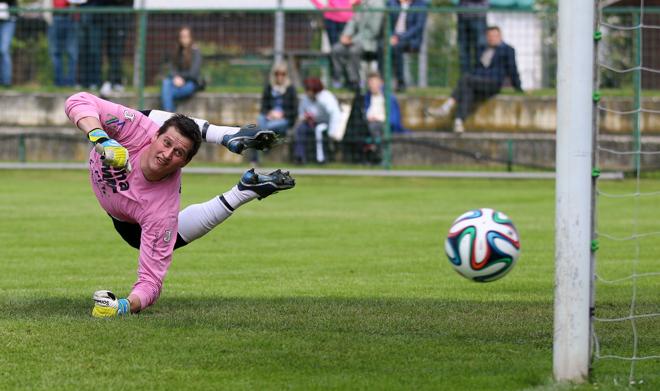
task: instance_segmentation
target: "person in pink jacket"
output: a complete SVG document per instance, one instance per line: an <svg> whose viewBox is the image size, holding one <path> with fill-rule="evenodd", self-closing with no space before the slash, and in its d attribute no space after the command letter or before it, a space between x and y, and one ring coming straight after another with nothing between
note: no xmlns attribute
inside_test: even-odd
<svg viewBox="0 0 660 391"><path fill-rule="evenodd" d="M331 9L342 9L342 11L327 11L323 13L325 27L331 47L337 42L346 24L352 17L353 13L351 9L356 0L310 0L318 10Z"/></svg>
<svg viewBox="0 0 660 391"><path fill-rule="evenodd" d="M173 251L201 237L228 218L240 206L256 198L262 199L276 192L294 187L295 182L288 173L277 170L266 175L256 173L253 168L244 174L236 186L204 203L191 205L180 211L181 169L191 161L203 141L220 144L239 154L246 148L265 149L274 144L276 137L273 131L250 126L242 128L212 125L203 120L195 120L183 115L154 110L142 112L101 99L84 91L67 98L65 111L70 120L83 132L94 145L89 154L89 171L92 188L100 205L109 216L116 230L129 245L139 250L137 280L128 296L118 299L110 290L95 291L92 315L96 317L109 317L138 312L155 303L161 292L163 280L172 261Z"/></svg>

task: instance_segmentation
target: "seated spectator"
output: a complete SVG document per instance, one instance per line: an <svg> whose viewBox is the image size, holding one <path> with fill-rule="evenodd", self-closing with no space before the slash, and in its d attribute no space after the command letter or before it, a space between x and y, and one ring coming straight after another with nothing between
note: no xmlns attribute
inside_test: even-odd
<svg viewBox="0 0 660 391"><path fill-rule="evenodd" d="M78 26L79 14L65 13L53 13L49 21L48 34L49 52L54 68L54 84L57 86L64 86L71 87L75 85L76 81L78 57ZM77 2L66 0L47 0L44 5L48 8L61 9L65 9L74 6Z"/></svg>
<svg viewBox="0 0 660 391"><path fill-rule="evenodd" d="M383 89L383 80L378 72L374 72L369 74L367 82L367 92L365 95L365 110L369 133L368 137L365 144L366 161L374 163L379 163L382 158L382 148L381 144L386 118L386 114L385 97ZM408 131L402 127L399 105L394 95L390 95L389 100L389 117L390 129L392 133L404 133Z"/></svg>
<svg viewBox="0 0 660 391"><path fill-rule="evenodd" d="M323 13L324 25L330 45L331 46L338 42L339 37L347 22L351 19L353 14L348 9L352 8L353 2L352 0L327 0L327 4L320 0L310 0L318 10L331 9L346 9L342 11L327 11Z"/></svg>
<svg viewBox="0 0 660 391"><path fill-rule="evenodd" d="M392 50L392 56L397 84L397 92L403 92L405 88L403 56L405 52L418 52L421 46L427 17L426 9L429 7L425 0L389 0L389 6L398 10L390 14L392 31L390 39L390 43ZM424 11L407 12L410 9L419 9Z"/></svg>
<svg viewBox="0 0 660 391"><path fill-rule="evenodd" d="M178 41L174 51L168 62L169 73L162 82L161 99L162 106L164 111L174 112L176 108L175 101L192 96L203 84L200 72L201 72L202 58L200 50L194 42L190 27L182 27L178 33Z"/></svg>
<svg viewBox="0 0 660 391"><path fill-rule="evenodd" d="M11 86L12 82L12 69L11 46L15 31L17 18L14 12L8 9L17 7L17 0L10 0L8 1L0 1L0 86L7 87Z"/></svg>
<svg viewBox="0 0 660 391"><path fill-rule="evenodd" d="M384 8L385 0L351 0L353 4L361 4L360 8L353 13L353 17L346 25L338 42L333 45L331 55L333 78L333 84L337 87L343 85L351 89L359 88L360 82L359 72L361 60L364 54L376 54L378 50L378 41L381 36L383 20L384 16L382 12L368 12L368 8ZM344 74L346 79L343 84Z"/></svg>
<svg viewBox="0 0 660 391"><path fill-rule="evenodd" d="M474 111L476 103L483 101L499 93L506 78L509 78L515 90L522 92L521 85L516 63L514 48L503 42L499 27L487 27L486 34L487 47L480 52L475 70L461 77L450 98L439 108L429 109L427 113L434 116L448 116L455 105L457 106L454 124L454 132L460 133L464 131L464 119Z"/></svg>
<svg viewBox="0 0 660 391"><path fill-rule="evenodd" d="M295 88L292 84L288 72L287 64L280 62L273 64L269 77L269 81L264 88L261 100L261 108L257 121L259 128L273 130L281 137L285 137L289 128L293 126L297 116L298 100ZM258 154L256 149L251 159L253 163L258 163Z"/></svg>
<svg viewBox="0 0 660 391"><path fill-rule="evenodd" d="M324 148L323 136L329 132L334 133L341 124L342 120L340 107L336 98L331 92L324 88L323 83L317 78L309 78L304 80L305 95L302 99L298 110L299 124L296 130L294 149L294 157L296 162L302 164L307 163L307 150L308 144L307 140L313 135L314 139L316 163L326 163Z"/></svg>

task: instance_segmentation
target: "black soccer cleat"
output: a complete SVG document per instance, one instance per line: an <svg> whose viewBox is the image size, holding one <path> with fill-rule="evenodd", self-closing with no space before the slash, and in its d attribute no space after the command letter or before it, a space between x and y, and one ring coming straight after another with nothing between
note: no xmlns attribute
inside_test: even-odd
<svg viewBox="0 0 660 391"><path fill-rule="evenodd" d="M295 180L290 175L288 171L284 172L278 169L268 174L260 174L255 172L253 168L243 174L238 184L238 189L242 191L245 190L249 190L253 191L258 195L258 199L266 198L266 197L279 191L291 189L295 186Z"/></svg>
<svg viewBox="0 0 660 391"><path fill-rule="evenodd" d="M265 151L269 149L276 144L278 138L275 131L267 129L262 129L253 124L242 127L236 134L225 135L222 140L221 144L234 153L240 154L247 148L252 148Z"/></svg>

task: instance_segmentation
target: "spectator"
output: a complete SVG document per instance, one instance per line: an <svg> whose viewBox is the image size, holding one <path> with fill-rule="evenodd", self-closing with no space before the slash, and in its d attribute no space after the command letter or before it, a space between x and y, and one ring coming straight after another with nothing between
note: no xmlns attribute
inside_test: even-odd
<svg viewBox="0 0 660 391"><path fill-rule="evenodd" d="M405 86L403 56L404 52L416 52L420 49L423 38L427 15L426 10L429 7L425 0L390 0L388 6L398 10L390 14L392 33L390 40L391 46L398 92L404 92ZM424 12L417 11L413 12L407 12L414 9L424 10Z"/></svg>
<svg viewBox="0 0 660 391"><path fill-rule="evenodd" d="M454 123L454 131L458 133L463 132L464 128L463 123L465 119L474 109L476 103L487 99L499 93L506 78L509 78L515 90L522 92L521 84L517 68L514 48L503 42L499 27L487 27L486 34L487 46L480 54L476 69L472 72L461 77L451 96L443 105L436 109L429 109L428 113L435 116L448 116L455 104L457 105L456 116Z"/></svg>
<svg viewBox="0 0 660 391"><path fill-rule="evenodd" d="M337 86L341 85L344 74L346 74L346 81L344 85L350 89L358 88L360 83L359 71L362 57L364 53L374 55L378 52L379 40L381 36L383 20L383 12L368 12L368 8L383 8L386 0L351 0L352 4L361 4L360 9L354 13L353 17L346 25L338 42L333 45L331 54L333 77L333 83Z"/></svg>
<svg viewBox="0 0 660 391"><path fill-rule="evenodd" d="M79 57L80 82L84 88L97 89L104 80L100 91L102 96L108 96L113 92L120 92L124 90L122 82L123 76L122 65L126 35L130 14L124 13L82 13L81 18L79 45ZM133 0L89 0L83 5L90 7L133 7ZM103 50L104 48L108 62L108 70L107 77L103 78L102 70Z"/></svg>
<svg viewBox="0 0 660 391"><path fill-rule="evenodd" d="M163 110L173 112L176 110L175 100L184 99L193 95L203 84L200 73L201 72L202 58L200 50L194 42L190 27L185 26L179 29L177 43L168 62L168 75L162 80L161 99Z"/></svg>
<svg viewBox="0 0 660 391"><path fill-rule="evenodd" d="M17 6L17 0L0 1L0 85L4 87L9 87L12 83L12 69L11 46L15 30L16 22L16 16L14 12L9 10L9 9Z"/></svg>
<svg viewBox="0 0 660 391"><path fill-rule="evenodd" d="M298 100L295 88L292 84L288 72L287 64L283 62L278 62L273 65L269 77L269 81L264 88L261 101L261 109L257 120L259 128L273 130L281 137L285 137L289 128L293 126L297 116ZM254 150L251 160L254 164L258 163L258 151Z"/></svg>
<svg viewBox="0 0 660 391"><path fill-rule="evenodd" d="M386 118L386 114L385 97L383 89L383 80L379 73L373 72L369 74L367 82L367 92L365 95L365 110L369 133L365 145L366 161L374 163L378 163L382 160L381 144ZM399 105L394 95L390 95L388 100L389 102L389 117L390 129L392 133L403 133L408 131L402 127Z"/></svg>
<svg viewBox="0 0 660 391"><path fill-rule="evenodd" d="M326 159L324 150L323 135L329 132L334 133L341 124L341 113L338 101L334 95L324 87L323 83L317 78L309 78L304 80L305 95L302 100L298 110L300 122L296 130L294 153L294 157L297 163L303 164L307 162L307 141L312 134L314 135L315 145L315 155L317 163L325 163Z"/></svg>
<svg viewBox="0 0 660 391"><path fill-rule="evenodd" d="M481 52L486 45L485 36L487 25L486 12L471 13L459 13L457 17L457 36L459 55L460 68L461 74L466 74L472 71L478 65L477 54ZM459 7L477 9L487 9L489 5L489 0L459 0Z"/></svg>
<svg viewBox="0 0 660 391"><path fill-rule="evenodd" d="M56 13L52 14L48 29L49 52L54 68L54 85L59 86L73 87L76 83L77 68L78 58L78 34L79 14L65 13ZM58 0L46 0L44 4L46 8L61 9L72 7L81 2L80 1Z"/></svg>
<svg viewBox="0 0 660 391"><path fill-rule="evenodd" d="M347 9L344 11L328 11L323 13L324 21L324 26L331 46L338 42L339 36L343 30L346 24L352 17L353 13L348 10L352 8L352 0L327 0L327 5L320 0L310 0L318 10L329 9Z"/></svg>

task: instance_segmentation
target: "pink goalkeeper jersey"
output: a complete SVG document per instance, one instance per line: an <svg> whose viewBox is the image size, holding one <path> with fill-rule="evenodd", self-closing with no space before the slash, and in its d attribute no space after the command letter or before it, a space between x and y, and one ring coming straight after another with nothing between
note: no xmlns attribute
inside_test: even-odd
<svg viewBox="0 0 660 391"><path fill-rule="evenodd" d="M89 93L79 93L67 98L65 112L74 124L84 117L93 117L98 118L107 134L128 149L130 162L134 171L128 174L124 171L102 165L99 154L92 148L89 157L90 178L93 190L102 208L114 218L126 222L140 224L142 231L139 253L138 278L131 292L140 298L142 309L152 304L159 298L163 280L172 261L172 255L177 236L178 216L180 204L181 170L158 182L149 182L144 176L139 163L141 154L151 142L152 138L159 128L158 124L140 112L99 98Z"/></svg>

